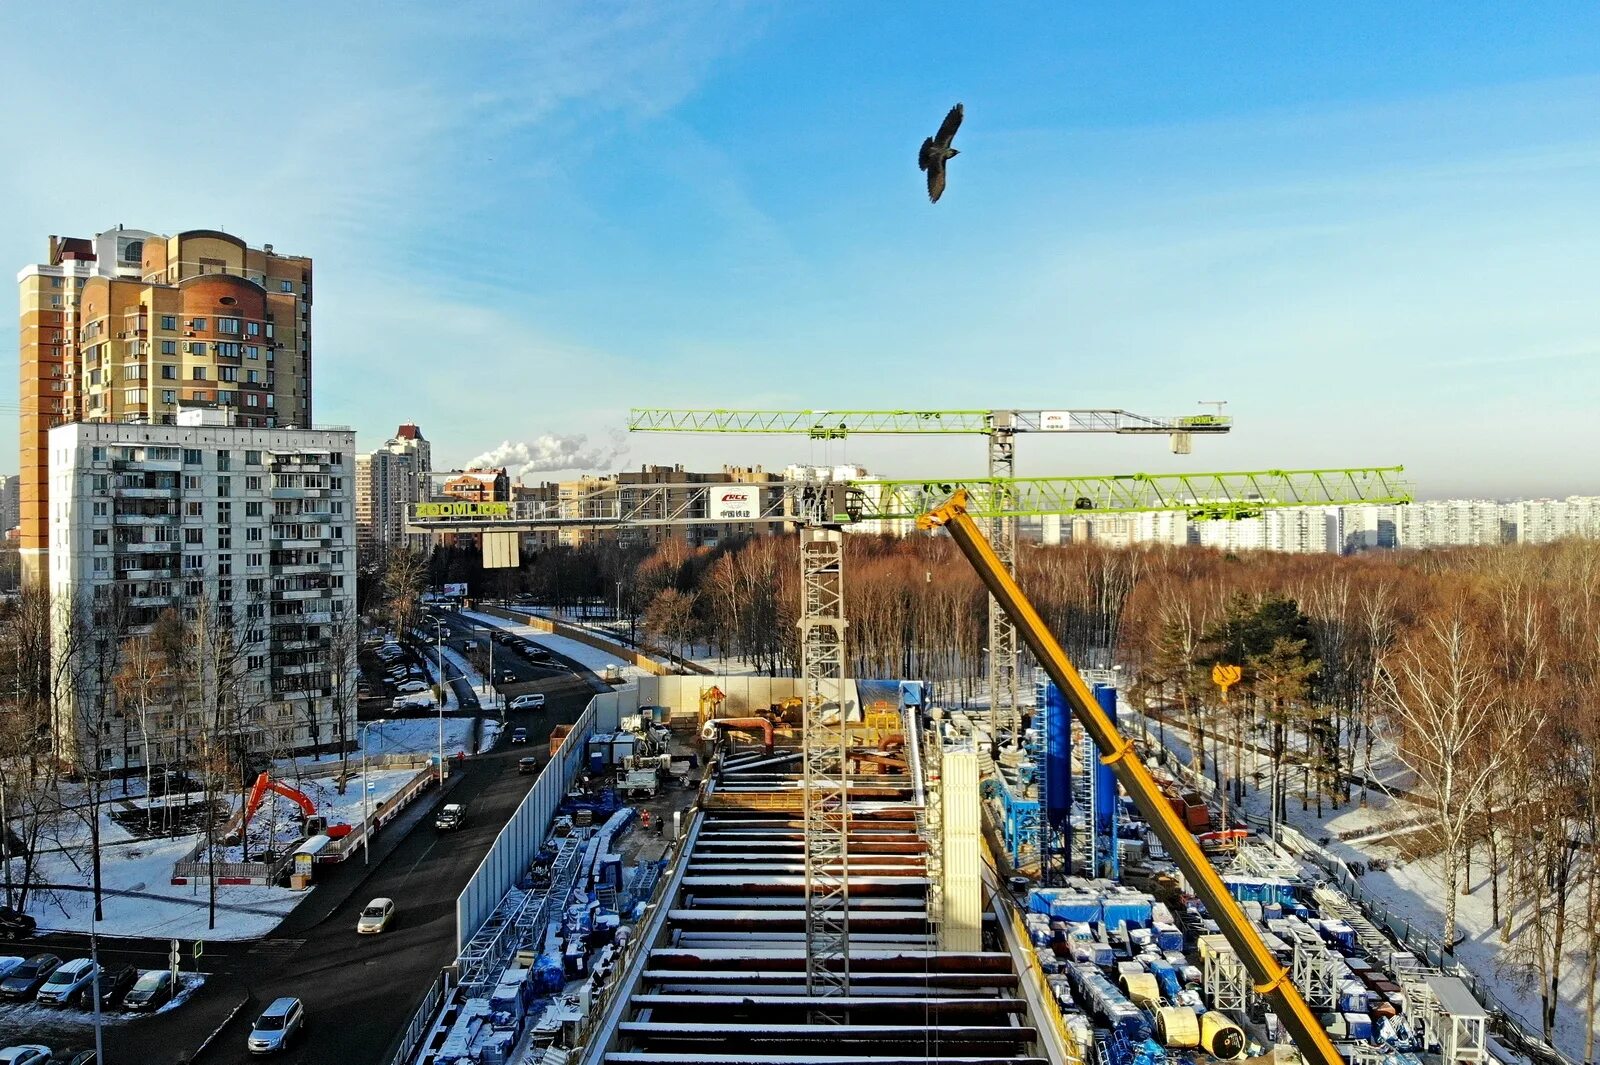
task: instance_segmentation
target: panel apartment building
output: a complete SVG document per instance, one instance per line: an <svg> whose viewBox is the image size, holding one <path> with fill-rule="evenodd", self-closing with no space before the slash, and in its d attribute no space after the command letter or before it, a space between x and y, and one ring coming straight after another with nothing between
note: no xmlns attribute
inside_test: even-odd
<svg viewBox="0 0 1600 1065"><path fill-rule="evenodd" d="M79 421L172 424L181 405L213 405L235 409L239 426L262 428L311 425L311 341L312 263L309 258L277 254L271 245L253 249L233 235L212 230L191 230L170 236L119 227L88 238L50 236L46 261L20 270L20 546L26 573L42 575L50 525L48 435L54 427Z"/></svg>
<svg viewBox="0 0 1600 1065"><path fill-rule="evenodd" d="M229 664L223 683L237 698L224 726L236 751L282 753L318 746L326 750L355 737L355 651L354 432L244 426L236 410L194 409L180 412L172 425L85 421L57 427L49 433L49 583L56 614L55 654L69 661L56 685L64 692L57 714L57 749L72 765L94 760L103 771L188 762L197 755L219 679L200 666L184 669L188 691L157 690L157 702L140 716L126 706L121 729L104 727L103 709L123 694L104 696L103 678L115 675L136 647L128 638L148 633L164 615L184 619L191 647L207 632L228 642ZM91 638L78 629L96 606L113 611L120 624L113 630L101 618Z"/></svg>

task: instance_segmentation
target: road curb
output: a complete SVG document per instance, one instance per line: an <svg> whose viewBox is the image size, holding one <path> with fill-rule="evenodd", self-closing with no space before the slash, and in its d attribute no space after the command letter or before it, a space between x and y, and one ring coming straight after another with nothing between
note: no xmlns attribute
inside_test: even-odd
<svg viewBox="0 0 1600 1065"><path fill-rule="evenodd" d="M207 1051L224 1029L228 1027L251 1001L251 996L247 995L231 1010L227 1016L196 1048L188 1057L178 1059L184 1063L192 1063L196 1061Z"/></svg>

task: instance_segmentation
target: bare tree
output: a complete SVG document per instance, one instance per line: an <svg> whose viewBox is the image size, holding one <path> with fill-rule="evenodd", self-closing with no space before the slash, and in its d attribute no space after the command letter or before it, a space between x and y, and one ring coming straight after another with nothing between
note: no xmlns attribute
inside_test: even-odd
<svg viewBox="0 0 1600 1065"><path fill-rule="evenodd" d="M1453 951L1463 859L1473 822L1491 782L1515 754L1519 732L1527 723L1513 721L1486 664L1483 640L1468 620L1468 604L1458 601L1445 615L1430 618L1420 631L1406 638L1386 657L1381 679L1384 706L1390 718L1396 755L1416 776L1428 803L1427 814L1441 845L1445 887L1443 937L1445 948Z"/></svg>

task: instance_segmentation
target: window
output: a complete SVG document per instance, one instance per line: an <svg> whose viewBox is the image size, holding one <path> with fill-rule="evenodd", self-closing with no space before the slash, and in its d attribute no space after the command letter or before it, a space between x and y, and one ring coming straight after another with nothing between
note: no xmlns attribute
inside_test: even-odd
<svg viewBox="0 0 1600 1065"><path fill-rule="evenodd" d="M292 293L294 290L293 282L289 280L279 280L280 291L286 293Z"/></svg>
<svg viewBox="0 0 1600 1065"><path fill-rule="evenodd" d="M219 318L217 321L217 331L230 334L238 334L240 331L240 320L236 318Z"/></svg>
<svg viewBox="0 0 1600 1065"><path fill-rule="evenodd" d="M178 366L170 364L165 364L160 367L160 377L164 380L176 380L178 377Z"/></svg>
<svg viewBox="0 0 1600 1065"><path fill-rule="evenodd" d="M263 540L263 530L259 527L254 527L246 529L246 542L259 542Z"/></svg>
<svg viewBox="0 0 1600 1065"><path fill-rule="evenodd" d="M63 302L61 295L52 295L51 300L51 304L52 308L60 308Z"/></svg>
<svg viewBox="0 0 1600 1065"><path fill-rule="evenodd" d="M106 517L109 513L109 504L106 502L93 502L93 515L96 517Z"/></svg>
<svg viewBox="0 0 1600 1065"><path fill-rule="evenodd" d="M221 357L238 358L240 354L240 345L233 342L219 342L214 346L216 356Z"/></svg>
<svg viewBox="0 0 1600 1065"><path fill-rule="evenodd" d="M184 538L184 544L194 546L204 546L204 534L205 530L202 528L187 528L183 530Z"/></svg>
<svg viewBox="0 0 1600 1065"><path fill-rule="evenodd" d="M202 366L192 367L192 380L201 381L207 380L206 368Z"/></svg>
<svg viewBox="0 0 1600 1065"><path fill-rule="evenodd" d="M202 460L202 454L200 450L185 448L183 452L182 460L185 465L199 465Z"/></svg>
<svg viewBox="0 0 1600 1065"><path fill-rule="evenodd" d="M102 494L106 492L108 488L108 479L107 475L101 474L92 475L91 482L92 491L98 494Z"/></svg>
<svg viewBox="0 0 1600 1065"><path fill-rule="evenodd" d="M259 347L255 345L247 345L245 349L246 357L252 360L258 359L259 355Z"/></svg>
<svg viewBox="0 0 1600 1065"><path fill-rule="evenodd" d="M246 479L246 491L262 491L262 478L258 476L248 476Z"/></svg>
<svg viewBox="0 0 1600 1065"><path fill-rule="evenodd" d="M63 286L64 279L58 276L51 278L52 287L59 288Z"/></svg>
<svg viewBox="0 0 1600 1065"><path fill-rule="evenodd" d="M217 495L220 497L228 497L231 493L231 478L227 477L219 477L217 485Z"/></svg>
<svg viewBox="0 0 1600 1065"><path fill-rule="evenodd" d="M109 543L109 530L97 529L93 531L93 544L96 546L107 546Z"/></svg>
<svg viewBox="0 0 1600 1065"><path fill-rule="evenodd" d="M184 555L182 568L191 571L204 569L204 555ZM199 594L197 590L196 592L190 594Z"/></svg>
<svg viewBox="0 0 1600 1065"><path fill-rule="evenodd" d="M269 321L265 323L265 337L269 339L273 338L275 334L275 328L273 323Z"/></svg>
<svg viewBox="0 0 1600 1065"><path fill-rule="evenodd" d="M187 346L189 355L202 356L205 354L206 347L203 342L190 342Z"/></svg>
<svg viewBox="0 0 1600 1065"><path fill-rule="evenodd" d="M260 333L260 323L252 321L245 324L245 331L247 336L258 336Z"/></svg>
<svg viewBox="0 0 1600 1065"><path fill-rule="evenodd" d="M231 467L231 452L224 450L219 450L216 455L216 469L219 471L228 471Z"/></svg>
<svg viewBox="0 0 1600 1065"><path fill-rule="evenodd" d="M217 505L217 523L225 525L231 523L232 519L231 506L231 502L219 502Z"/></svg>
<svg viewBox="0 0 1600 1065"><path fill-rule="evenodd" d="M267 408L275 408L275 395L268 393L265 398Z"/></svg>
<svg viewBox="0 0 1600 1065"><path fill-rule="evenodd" d="M253 384L260 384L259 371L251 369L246 371L246 383Z"/></svg>
<svg viewBox="0 0 1600 1065"><path fill-rule="evenodd" d="M175 404L177 394L175 390L167 389L161 391L161 402L168 405Z"/></svg>
<svg viewBox="0 0 1600 1065"><path fill-rule="evenodd" d="M245 393L246 405L253 408L259 406L259 396L255 393Z"/></svg>
<svg viewBox="0 0 1600 1065"><path fill-rule="evenodd" d="M102 446L96 446L91 448L91 461L100 462L105 461L107 456L106 449Z"/></svg>
<svg viewBox="0 0 1600 1065"><path fill-rule="evenodd" d="M221 405L233 405L235 400L235 393L230 390L219 390L217 394L217 403Z"/></svg>
<svg viewBox="0 0 1600 1065"><path fill-rule="evenodd" d="M96 573L104 573L109 571L109 559L105 556L93 558L93 571Z"/></svg>
<svg viewBox="0 0 1600 1065"><path fill-rule="evenodd" d="M262 464L262 452L259 450L246 450L244 454L244 461L246 466L258 466Z"/></svg>
<svg viewBox="0 0 1600 1065"><path fill-rule="evenodd" d="M335 467L339 467L343 465L343 454L340 452L331 452L329 455L329 464Z"/></svg>
<svg viewBox="0 0 1600 1065"><path fill-rule="evenodd" d="M225 382L237 382L237 368L230 366L219 367L218 380Z"/></svg>
<svg viewBox="0 0 1600 1065"><path fill-rule="evenodd" d="M200 501L185 501L185 516L194 518L203 519L204 515L204 503Z"/></svg>
<svg viewBox="0 0 1600 1065"><path fill-rule="evenodd" d="M262 553L247 553L246 558L246 566L249 568L260 568L263 564L264 557Z"/></svg>
<svg viewBox="0 0 1600 1065"><path fill-rule="evenodd" d="M163 330L176 330L176 317L173 315L162 315L160 318L160 328Z"/></svg>
<svg viewBox="0 0 1600 1065"><path fill-rule="evenodd" d="M204 330L206 327L206 318L195 318L189 321L189 328L196 330Z"/></svg>
<svg viewBox="0 0 1600 1065"><path fill-rule="evenodd" d="M186 491L201 491L203 488L203 478L196 475L185 475L183 486Z"/></svg>
<svg viewBox="0 0 1600 1065"><path fill-rule="evenodd" d="M232 558L231 554L223 554L218 557L218 575L229 576L232 572Z"/></svg>
<svg viewBox="0 0 1600 1065"><path fill-rule="evenodd" d="M177 342L172 340L162 340L160 343L160 354L171 356L177 354Z"/></svg>

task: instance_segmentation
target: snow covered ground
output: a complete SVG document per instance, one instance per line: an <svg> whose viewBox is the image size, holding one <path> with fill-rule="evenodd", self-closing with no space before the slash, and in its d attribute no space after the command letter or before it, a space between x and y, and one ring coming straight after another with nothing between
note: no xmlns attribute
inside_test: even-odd
<svg viewBox="0 0 1600 1065"><path fill-rule="evenodd" d="M270 932L307 894L276 887L218 886L216 928L210 927L209 884L172 885L173 864L187 857L201 841L200 835L141 839L109 816L116 803L108 802L99 817L104 919L94 923L89 825L75 812L65 814L48 846L38 854L35 880L48 886L34 889L27 908L43 930L90 931L91 924L104 935L226 939L252 938ZM306 795L331 824L359 820L363 797L358 756L347 763L354 776L341 796L332 776L296 779L284 766L278 768L281 777ZM290 800L270 792L251 825L252 855L276 843L280 850L297 839L304 812ZM390 797L414 777L418 769L373 768L367 801L375 805ZM401 726L427 725L427 736L436 743L436 725L432 722L387 722L378 730L368 730L370 749L400 753L397 746L381 747L385 731ZM220 848L218 861L242 860L242 847ZM387 738L410 743L419 731L408 727ZM231 810L237 810L243 798L236 794L227 798ZM332 770L338 760L323 757L321 767ZM469 736L471 722L447 722L453 726L464 726ZM318 763L301 762L302 771Z"/></svg>
<svg viewBox="0 0 1600 1065"><path fill-rule="evenodd" d="M1318 818L1314 800L1305 811L1292 779L1287 821L1314 842L1326 838L1325 849L1340 859L1369 865L1359 884L1364 892L1391 915L1437 939L1443 923L1443 874L1437 859L1406 860L1387 826L1408 824L1424 812L1410 802L1375 790L1364 809L1357 800L1340 810L1328 808ZM1456 948L1455 957L1489 986L1502 1007L1518 1017L1527 1029L1538 1035L1539 997L1537 987L1515 968L1494 924L1487 872L1481 861L1473 865L1472 894L1460 896L1457 903L1458 934L1467 937ZM1566 959L1555 1028L1556 1048L1581 1061L1586 1013L1581 953L1576 943ZM1405 788L1413 782L1408 770L1394 761L1380 758L1374 762L1372 775L1388 787ZM1169 722L1165 728L1167 749L1188 764L1190 748L1188 731ZM1251 792L1245 800L1246 814L1265 821L1270 803L1265 792ZM1152 740L1160 740L1159 724L1140 717ZM1372 859L1387 860L1388 868L1382 871L1370 869ZM1213 768L1209 757L1204 761L1208 772Z"/></svg>

